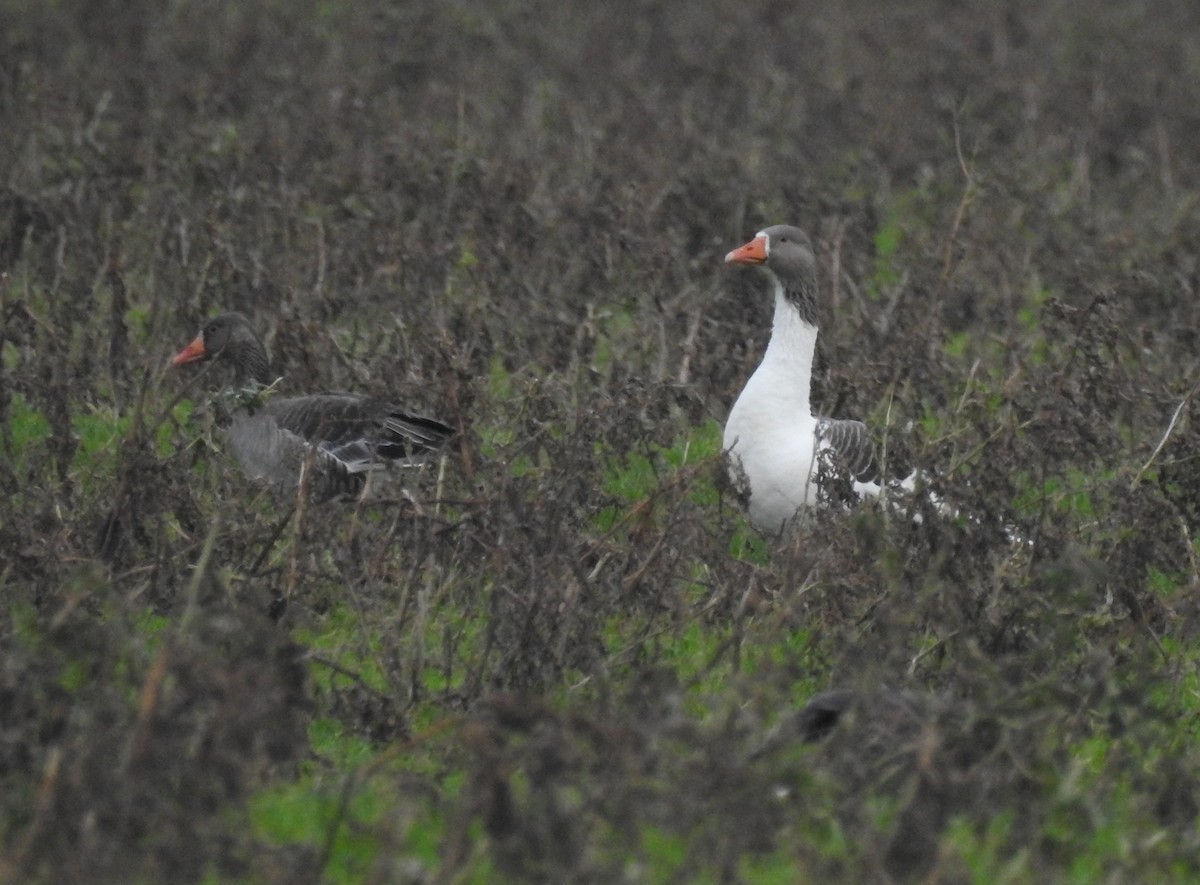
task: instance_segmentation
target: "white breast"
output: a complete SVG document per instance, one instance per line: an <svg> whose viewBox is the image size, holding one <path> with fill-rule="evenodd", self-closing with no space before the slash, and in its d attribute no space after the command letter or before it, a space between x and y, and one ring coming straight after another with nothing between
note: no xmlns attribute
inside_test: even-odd
<svg viewBox="0 0 1200 885"><path fill-rule="evenodd" d="M781 408L777 397L770 396L770 381L761 377L764 367L759 368L732 409L724 431L724 447L729 452L734 481L744 480L749 486L749 515L752 523L762 531L774 534L801 508L816 504L815 459L815 435L816 421L807 409Z"/></svg>
<svg viewBox="0 0 1200 885"><path fill-rule="evenodd" d="M749 486L749 514L752 523L763 532L774 534L802 508L816 504L817 491L814 479L816 420L812 414L809 398L811 371L818 328L802 320L785 298L776 280L775 314L772 336L764 357L732 408L724 430L723 445L730 455L734 481L745 478Z"/></svg>

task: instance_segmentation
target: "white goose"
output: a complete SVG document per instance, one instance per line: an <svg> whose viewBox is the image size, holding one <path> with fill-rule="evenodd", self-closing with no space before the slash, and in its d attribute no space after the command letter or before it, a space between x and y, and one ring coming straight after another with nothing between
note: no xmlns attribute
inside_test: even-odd
<svg viewBox="0 0 1200 885"><path fill-rule="evenodd" d="M748 486L750 520L761 532L779 534L800 509L817 504L821 480L833 466L850 475L853 491L860 496L880 493L872 439L865 425L860 421L831 419L814 415L810 401L811 375L818 332L816 311L817 279L814 252L807 234L792 226L776 225L759 232L751 241L727 254L725 263L763 267L773 282L775 305L772 334L764 357L734 404L724 429L723 446L729 454L734 481ZM912 489L914 476L898 484Z"/></svg>

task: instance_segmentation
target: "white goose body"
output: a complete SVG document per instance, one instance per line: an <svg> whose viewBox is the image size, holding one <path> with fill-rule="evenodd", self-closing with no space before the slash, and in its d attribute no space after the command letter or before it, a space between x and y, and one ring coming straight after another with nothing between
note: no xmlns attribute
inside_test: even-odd
<svg viewBox="0 0 1200 885"><path fill-rule="evenodd" d="M874 480L873 446L863 423L814 416L810 400L811 376L817 340L815 263L808 237L796 228L780 225L761 231L752 241L726 255L726 262L764 267L773 281L775 307L772 334L764 357L732 407L724 430L723 445L729 456L734 483L745 482L751 523L762 531L777 535L801 509L817 505L821 475L830 455L839 459L855 478L851 489L860 496L878 494L881 488Z"/></svg>
<svg viewBox="0 0 1200 885"><path fill-rule="evenodd" d="M724 430L723 445L732 458L735 475L739 468L750 491L749 506L751 522L765 528L780 527L801 508L816 504L816 422L809 400L810 376L818 329L802 321L796 311L787 304L780 282L775 281L775 320L771 339L762 361L733 405Z"/></svg>

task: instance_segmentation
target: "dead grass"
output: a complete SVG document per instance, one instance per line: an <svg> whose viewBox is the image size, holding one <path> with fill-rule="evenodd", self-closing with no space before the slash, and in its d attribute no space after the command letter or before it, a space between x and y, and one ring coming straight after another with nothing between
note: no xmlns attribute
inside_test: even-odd
<svg viewBox="0 0 1200 885"><path fill-rule="evenodd" d="M748 3L645 4L623 16L597 5L463 2L448 4L8 4L0 22L0 486L10 504L1 516L0 878L15 880L437 881L502 876L521 881L993 880L1039 875L1095 881L1195 876L1197 533L1195 385L1197 312L1196 10L1180 2L1110 4L1082 15L1069 3L920 2L884 8ZM862 509L819 512L782 545L753 538L723 481L713 433L763 348L770 309L754 276L724 272L719 257L754 230L781 220L802 224L819 244L824 296L815 396L836 415L872 417L976 522ZM444 465L412 474L383 502L296 504L247 485L204 434L203 394L164 364L209 314L227 308L255 319L289 388L387 391L459 428ZM831 739L807 744L785 726L809 696L836 685L856 698Z"/></svg>

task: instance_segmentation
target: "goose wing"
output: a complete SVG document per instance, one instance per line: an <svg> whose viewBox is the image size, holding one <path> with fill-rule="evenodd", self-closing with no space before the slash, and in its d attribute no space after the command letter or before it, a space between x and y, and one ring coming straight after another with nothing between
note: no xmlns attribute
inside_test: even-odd
<svg viewBox="0 0 1200 885"><path fill-rule="evenodd" d="M271 399L267 404L267 410L279 427L309 440L342 441L368 433L373 425L373 414L368 408L368 402L365 397L341 393L323 393L303 396Z"/></svg>
<svg viewBox="0 0 1200 885"><path fill-rule="evenodd" d="M880 479L875 458L875 445L867 426L862 421L821 418L818 422L815 432L817 443L817 452L830 461L833 467L861 482L876 482Z"/></svg>
<svg viewBox="0 0 1200 885"><path fill-rule="evenodd" d="M306 396L274 400L268 404L268 409L280 428L311 441L328 454L348 465L380 459L396 460L410 458L438 450L452 433L452 428L437 420L411 414L392 403L347 393L324 393Z"/></svg>

